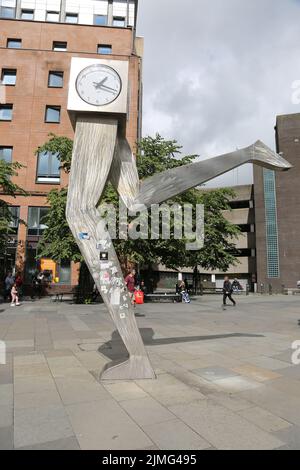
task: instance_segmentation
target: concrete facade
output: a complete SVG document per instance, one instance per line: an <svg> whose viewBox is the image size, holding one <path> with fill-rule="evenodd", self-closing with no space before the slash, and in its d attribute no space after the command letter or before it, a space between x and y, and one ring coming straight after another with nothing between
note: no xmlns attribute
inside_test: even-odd
<svg viewBox="0 0 300 470"><path fill-rule="evenodd" d="M23 19L29 20L78 24L118 26L129 26L134 27L136 22L137 0L0 0L0 16L8 18Z"/></svg>
<svg viewBox="0 0 300 470"><path fill-rule="evenodd" d="M137 55L135 45L142 51L141 39L135 37L135 29L128 27L114 27L65 24L38 21L0 20L1 26L0 46L2 83L6 72L14 70L16 74L15 86L1 85L1 104L13 104L11 121L0 121L0 149L11 148L11 161L17 161L24 165L14 181L31 194L27 197L19 196L15 199L3 196L2 198L19 209L19 218L28 223L29 207L47 207L47 195L51 190L67 186L69 176L61 170L59 180L39 181L37 170L38 158L35 154L38 147L47 141L50 133L73 138L74 132L67 110L67 102L70 62L72 57L107 58L129 61L130 96L127 129L127 138L133 150L139 134L141 124L139 120L141 100L141 58ZM39 237L29 235L27 226L21 223L8 251L8 260L4 260L4 269L8 269L16 265L17 269L26 272L27 282L31 276L33 265L24 269L30 257L34 263L34 252ZM45 122L46 106L60 107L60 123ZM61 87L49 87L49 73L53 71L63 73L63 82ZM73 265L69 279L63 283L75 285L77 281L78 267ZM9 39L22 39L21 48L7 48ZM66 51L54 51L53 42L67 42ZM110 55L98 53L99 44L111 46Z"/></svg>

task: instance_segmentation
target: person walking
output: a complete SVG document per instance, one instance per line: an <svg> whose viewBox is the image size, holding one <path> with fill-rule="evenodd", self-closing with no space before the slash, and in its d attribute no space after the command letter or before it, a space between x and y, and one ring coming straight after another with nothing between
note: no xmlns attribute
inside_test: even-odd
<svg viewBox="0 0 300 470"><path fill-rule="evenodd" d="M18 306L20 305L19 300L19 295L17 285L18 284L14 283L11 289L11 299L12 297L11 306L13 307Z"/></svg>
<svg viewBox="0 0 300 470"><path fill-rule="evenodd" d="M23 283L23 279L20 273L17 273L15 281L16 285L18 290L19 298L22 297L23 292L22 291Z"/></svg>
<svg viewBox="0 0 300 470"><path fill-rule="evenodd" d="M223 309L226 305L226 302L227 298L232 302L234 306L236 306L236 302L235 301L232 297L232 291L233 293L232 285L227 275L224 279L223 290Z"/></svg>
<svg viewBox="0 0 300 470"><path fill-rule="evenodd" d="M135 305L134 297L136 281L135 280L135 276L136 272L134 269L126 276L125 281L129 294L130 297L133 305Z"/></svg>

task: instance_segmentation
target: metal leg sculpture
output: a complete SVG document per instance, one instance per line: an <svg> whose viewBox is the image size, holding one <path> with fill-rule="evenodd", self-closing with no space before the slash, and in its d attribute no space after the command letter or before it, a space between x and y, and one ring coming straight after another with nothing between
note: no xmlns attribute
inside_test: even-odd
<svg viewBox="0 0 300 470"><path fill-rule="evenodd" d="M134 158L126 139L118 136L118 122L114 120L88 117L79 117L77 121L67 206L67 220L102 297L129 353L129 360L106 368L101 375L101 380L155 378L155 376L138 329L132 306L123 278L118 259L111 240L105 228L105 222L101 217L97 207L107 181L110 180L115 187L128 208L136 208L141 205L148 207L152 204L157 204L243 164L250 162L276 170L285 170L291 167L288 162L268 148L260 141L247 148L208 160L173 169L153 176L140 184ZM108 253L108 262L100 263L98 245Z"/></svg>

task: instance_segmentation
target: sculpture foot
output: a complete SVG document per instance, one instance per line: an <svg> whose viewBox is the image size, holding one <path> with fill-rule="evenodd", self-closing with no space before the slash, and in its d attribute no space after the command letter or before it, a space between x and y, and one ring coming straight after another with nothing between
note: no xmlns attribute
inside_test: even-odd
<svg viewBox="0 0 300 470"><path fill-rule="evenodd" d="M252 147L253 154L251 159L252 163L255 163L266 168L277 171L286 171L292 168L292 165L280 155L276 153L262 142L258 140Z"/></svg>
<svg viewBox="0 0 300 470"><path fill-rule="evenodd" d="M156 377L148 357L146 356L132 356L126 361L118 364L112 365L107 365L103 370L100 375L100 381L109 380L127 380L150 379L155 379Z"/></svg>

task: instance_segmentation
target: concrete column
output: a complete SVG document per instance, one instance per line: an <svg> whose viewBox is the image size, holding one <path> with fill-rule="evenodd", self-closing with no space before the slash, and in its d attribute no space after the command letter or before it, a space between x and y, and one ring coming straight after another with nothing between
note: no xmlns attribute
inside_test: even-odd
<svg viewBox="0 0 300 470"><path fill-rule="evenodd" d="M113 2L114 1L110 0L108 2L108 26L112 26L113 24Z"/></svg>
<svg viewBox="0 0 300 470"><path fill-rule="evenodd" d="M21 0L16 0L16 17L17 19L21 18Z"/></svg>
<svg viewBox="0 0 300 470"><path fill-rule="evenodd" d="M61 0L60 17L60 22L63 23L65 22L66 8L66 0Z"/></svg>

